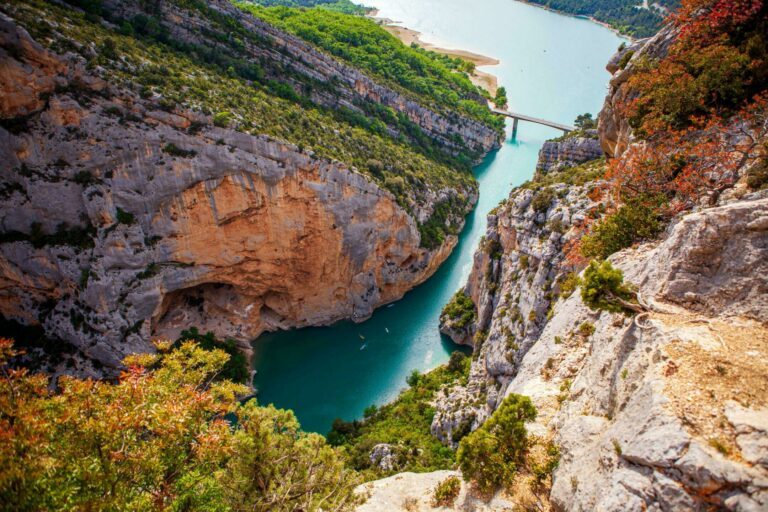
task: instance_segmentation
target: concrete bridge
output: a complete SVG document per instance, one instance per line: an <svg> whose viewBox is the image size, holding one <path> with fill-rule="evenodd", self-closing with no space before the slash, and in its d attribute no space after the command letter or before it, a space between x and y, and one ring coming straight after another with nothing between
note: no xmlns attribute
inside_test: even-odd
<svg viewBox="0 0 768 512"><path fill-rule="evenodd" d="M496 108L491 108L493 113L509 117L513 119L513 138L515 137L519 120L527 121L557 129L567 133L576 129L575 127L525 115Z"/></svg>

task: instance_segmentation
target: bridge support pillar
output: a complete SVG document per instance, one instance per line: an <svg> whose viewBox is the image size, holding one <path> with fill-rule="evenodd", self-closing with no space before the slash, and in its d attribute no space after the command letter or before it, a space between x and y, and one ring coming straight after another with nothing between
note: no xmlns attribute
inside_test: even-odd
<svg viewBox="0 0 768 512"><path fill-rule="evenodd" d="M516 139L517 132L518 126L518 118L513 118L513 123L512 138L513 140Z"/></svg>

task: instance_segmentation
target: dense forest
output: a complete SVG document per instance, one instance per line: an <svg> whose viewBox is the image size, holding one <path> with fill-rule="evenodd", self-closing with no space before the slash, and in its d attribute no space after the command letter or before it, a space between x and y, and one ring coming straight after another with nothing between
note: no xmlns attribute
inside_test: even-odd
<svg viewBox="0 0 768 512"><path fill-rule="evenodd" d="M332 10L349 14L365 14L369 9L354 3L349 0L249 0L250 2L267 7L274 6L278 6L298 8L313 8L317 7Z"/></svg>
<svg viewBox="0 0 768 512"><path fill-rule="evenodd" d="M582 16L586 16L607 24L624 34L636 37L648 37L653 35L659 30L665 17L665 9L672 9L676 7L677 1L653 2L648 2L648 7L643 7L643 2L631 0L526 0L532 3L566 13ZM660 5L662 10L655 6Z"/></svg>
<svg viewBox="0 0 768 512"><path fill-rule="evenodd" d="M418 48L407 47L372 20L323 9L304 10L280 7L261 8L250 2L237 2L241 8L316 45L329 53L394 85L416 94L419 98L441 109L457 110L501 130L504 122L500 117L493 115L485 105L480 92L461 69L463 61Z"/></svg>

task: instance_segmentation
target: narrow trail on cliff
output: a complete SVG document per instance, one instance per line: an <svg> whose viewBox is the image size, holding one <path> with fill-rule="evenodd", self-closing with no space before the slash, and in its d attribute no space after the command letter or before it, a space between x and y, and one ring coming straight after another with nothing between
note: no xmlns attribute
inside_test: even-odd
<svg viewBox="0 0 768 512"><path fill-rule="evenodd" d="M517 186L532 177L539 150L545 140L560 136L559 131L522 122L515 141L510 139L511 122L503 147L474 170L480 186L480 198L474 212L470 214L453 254L430 279L390 307L381 308L365 323L341 322L332 326L265 334L254 342L255 383L260 402L294 410L305 430L326 433L335 417L347 420L360 417L365 407L391 401L405 385L405 378L413 369L426 370L446 362L451 352L459 348L437 331L441 308L465 281L471 268L473 252L486 229L486 215ZM500 65L483 69L494 72L508 91L510 107L540 117L568 122L583 112L596 113L602 103L608 74L603 67L622 40L610 31L595 24L508 0L487 0L472 6L461 0L369 0L365 3L379 9L379 16L390 18L422 33L425 41L444 47L462 49L499 58Z"/></svg>

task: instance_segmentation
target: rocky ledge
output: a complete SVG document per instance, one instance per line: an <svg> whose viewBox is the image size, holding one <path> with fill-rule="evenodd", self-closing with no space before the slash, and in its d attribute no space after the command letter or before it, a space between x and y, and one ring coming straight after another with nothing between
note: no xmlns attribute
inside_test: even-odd
<svg viewBox="0 0 768 512"><path fill-rule="evenodd" d="M545 142L540 151L536 169L538 173L548 173L577 165L584 162L602 157L603 153L597 134L597 130L587 130L582 134L569 135L559 140Z"/></svg>

